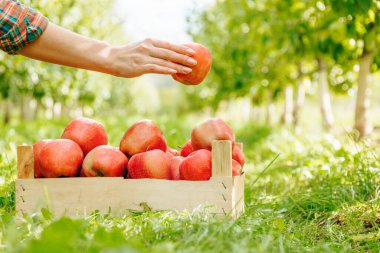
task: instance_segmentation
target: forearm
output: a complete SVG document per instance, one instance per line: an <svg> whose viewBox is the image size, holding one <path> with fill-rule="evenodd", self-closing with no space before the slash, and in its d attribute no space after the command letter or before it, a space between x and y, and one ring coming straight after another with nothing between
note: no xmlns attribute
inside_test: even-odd
<svg viewBox="0 0 380 253"><path fill-rule="evenodd" d="M52 23L50 23L39 39L19 51L18 53L27 57L39 60L62 65L96 71L111 74L113 74L108 61L108 57L112 47L106 43L79 35L56 25Z"/></svg>

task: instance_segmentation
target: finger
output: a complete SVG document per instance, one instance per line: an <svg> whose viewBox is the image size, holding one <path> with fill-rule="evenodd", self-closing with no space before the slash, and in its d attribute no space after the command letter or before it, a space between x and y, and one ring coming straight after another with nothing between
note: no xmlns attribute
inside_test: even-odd
<svg viewBox="0 0 380 253"><path fill-rule="evenodd" d="M154 57L181 64L187 66L195 66L197 63L198 62L194 59L188 56L180 54L170 50L156 47L157 48L153 48L150 52L150 55Z"/></svg>
<svg viewBox="0 0 380 253"><path fill-rule="evenodd" d="M171 68L154 64L146 64L144 67L144 71L147 73L164 74L168 74L170 75L175 74L178 72L174 69L171 69Z"/></svg>
<svg viewBox="0 0 380 253"><path fill-rule="evenodd" d="M153 64L156 65L164 66L165 67L176 70L178 73L185 74L189 74L192 70L192 69L182 65L169 61L158 58L150 57L148 61L148 62Z"/></svg>
<svg viewBox="0 0 380 253"><path fill-rule="evenodd" d="M195 54L196 52L191 48L184 45L174 44L166 41L156 40L151 40L152 45L153 45L157 47L166 49L177 52L177 53L186 55L191 56Z"/></svg>

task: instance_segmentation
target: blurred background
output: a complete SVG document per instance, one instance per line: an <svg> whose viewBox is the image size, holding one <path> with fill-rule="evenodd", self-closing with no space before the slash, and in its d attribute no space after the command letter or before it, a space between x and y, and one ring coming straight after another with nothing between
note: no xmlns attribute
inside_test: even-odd
<svg viewBox="0 0 380 253"><path fill-rule="evenodd" d="M193 41L207 45L213 57L212 70L204 83L196 87L185 86L176 82L169 76L148 75L133 79L121 79L102 74L49 64L27 59L21 56L10 56L0 52L0 84L1 124L38 119L53 119L83 115L90 117L130 116L154 118L163 116L170 117L199 117L220 116L234 125L259 124L290 127L297 133L319 133L323 131L354 132L356 137L369 136L380 123L380 76L378 72L380 61L379 45L380 39L380 2L373 0L352 1L324 0L319 1L275 0L258 1L250 0L164 0L160 1L148 0L80 0L43 0L37 1L25 0L25 4L41 11L50 21L84 35L107 41L113 44L125 44L151 37L178 43Z"/></svg>
<svg viewBox="0 0 380 253"><path fill-rule="evenodd" d="M116 45L135 42L150 37L177 43L198 42L208 47L213 57L212 68L206 80L198 86L186 86L173 80L170 76L148 75L133 79L126 79L34 61L20 56L10 56L0 51L0 251L13 252L133 252L170 252L379 252L380 204L380 161L377 155L380 151L380 0L106 0L24 0L23 2L41 11L50 21L84 35L107 41ZM170 147L179 148L190 138L191 128L205 118L219 116L231 125L238 141L244 143L245 196L246 214L236 221L199 216L148 212L119 219L107 216L71 220L64 218L54 221L46 210L39 214L23 215L22 219L15 219L16 146L50 138L59 138L66 124L75 116L92 117L105 125L111 146L118 146L127 128L139 119L149 118L160 126Z"/></svg>

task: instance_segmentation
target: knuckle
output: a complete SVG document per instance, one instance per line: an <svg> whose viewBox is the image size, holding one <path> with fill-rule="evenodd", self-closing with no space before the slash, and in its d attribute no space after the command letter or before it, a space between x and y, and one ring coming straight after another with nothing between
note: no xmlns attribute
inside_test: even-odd
<svg viewBox="0 0 380 253"><path fill-rule="evenodd" d="M149 46L149 45L145 43L141 43L139 46L139 49L142 51L148 51L150 47Z"/></svg>
<svg viewBox="0 0 380 253"><path fill-rule="evenodd" d="M164 41L163 44L164 47L167 48L171 48L171 43L166 41Z"/></svg>
<svg viewBox="0 0 380 253"><path fill-rule="evenodd" d="M181 57L177 57L179 56L175 53L173 52L167 52L167 58L173 61L177 62L181 60Z"/></svg>
<svg viewBox="0 0 380 253"><path fill-rule="evenodd" d="M181 65L177 64L174 64L174 66L172 66L172 68L178 71L182 71L182 69Z"/></svg>
<svg viewBox="0 0 380 253"><path fill-rule="evenodd" d="M153 65L148 65L147 69L149 70L147 71L155 71L156 69L157 68Z"/></svg>
<svg viewBox="0 0 380 253"><path fill-rule="evenodd" d="M144 43L151 44L154 42L154 39L153 39L149 37L145 39L144 42Z"/></svg>
<svg viewBox="0 0 380 253"><path fill-rule="evenodd" d="M185 56L181 57L182 58L182 60L181 58L182 62L187 63L189 59L190 61L191 57Z"/></svg>

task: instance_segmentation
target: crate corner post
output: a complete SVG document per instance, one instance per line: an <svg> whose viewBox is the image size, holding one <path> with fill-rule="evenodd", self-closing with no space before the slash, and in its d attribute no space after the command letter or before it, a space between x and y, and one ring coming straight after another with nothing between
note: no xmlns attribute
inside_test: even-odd
<svg viewBox="0 0 380 253"><path fill-rule="evenodd" d="M232 145L231 141L227 140L216 140L212 142L212 178L223 177L232 177Z"/></svg>
<svg viewBox="0 0 380 253"><path fill-rule="evenodd" d="M243 173L242 175L234 177L234 185L233 200L234 210L233 217L236 218L240 217L245 211L245 207L244 188L245 174ZM242 153L243 151L244 146L242 142L235 142L235 146L236 146L241 149Z"/></svg>
<svg viewBox="0 0 380 253"><path fill-rule="evenodd" d="M17 146L17 178L20 179L27 179L34 178L34 161L33 146L31 145L20 145L22 146Z"/></svg>
<svg viewBox="0 0 380 253"><path fill-rule="evenodd" d="M212 142L212 180L218 180L222 183L224 187L230 188L229 195L230 207L229 214L235 219L241 216L244 212L244 174L237 176L232 176L232 142L227 140L218 140ZM243 152L243 144L236 142L235 145L241 148Z"/></svg>
<svg viewBox="0 0 380 253"><path fill-rule="evenodd" d="M34 159L33 146L29 145L22 145L17 147L17 168L16 191L16 197L15 201L17 213L24 214L25 212L24 208L26 203L25 202L24 193L26 189L23 184L23 180L34 179Z"/></svg>

